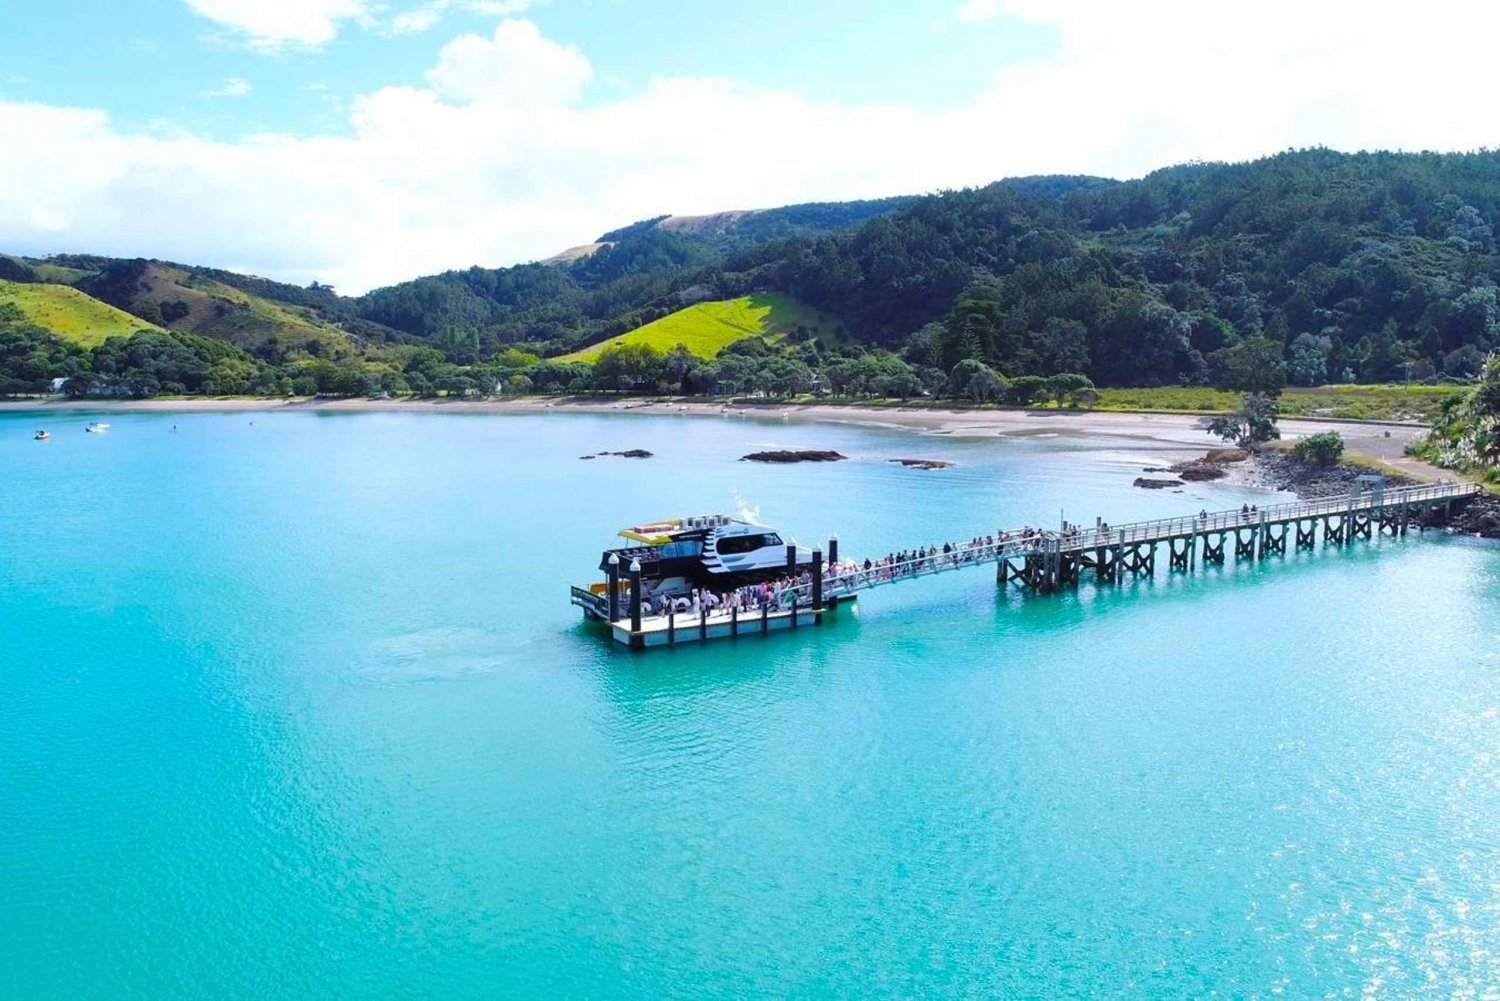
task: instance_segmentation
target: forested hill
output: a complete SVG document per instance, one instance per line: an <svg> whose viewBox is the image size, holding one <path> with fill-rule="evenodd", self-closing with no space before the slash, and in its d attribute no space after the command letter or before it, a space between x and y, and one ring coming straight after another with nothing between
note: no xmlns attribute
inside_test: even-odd
<svg viewBox="0 0 1500 1001"><path fill-rule="evenodd" d="M945 369L964 357L980 357L1008 375L1078 369L1110 385L1212 380L1216 353L1245 342L1285 363L1294 382L1377 380L1434 374L1472 375L1500 333L1500 309L1494 284L1500 269L1491 225L1500 209L1500 154L1445 155L1343 154L1314 149L1249 163L1186 165L1158 171L1137 182L1082 186L1054 198L1038 198L1007 184L935 196L845 236L792 242L740 256L729 267L841 317L861 339L907 347L907 354Z"/></svg>
<svg viewBox="0 0 1500 1001"><path fill-rule="evenodd" d="M442 346L464 357L485 357L510 344L525 342L571 350L639 327L706 298L730 298L756 290L749 279L726 272L726 263L735 253L776 242L845 232L918 201L910 196L876 200L806 204L746 212L725 212L707 216L657 216L602 234L593 243L554 261L500 269L473 268L422 278L369 293L358 304L361 316Z"/></svg>
<svg viewBox="0 0 1500 1001"><path fill-rule="evenodd" d="M1492 226L1500 207L1500 154L1353 154L1308 149L1241 164L1194 164L1170 167L1129 183L1082 177L1027 178L888 204L859 224L757 239L727 232L674 232L656 218L603 236L614 244L570 265L452 273L377 291L361 300L360 315L417 336L468 345L483 355L508 342L574 347L631 329L701 298L727 298L758 290L784 293L837 320L842 340L900 350L914 365L946 371L963 358L979 358L1007 376L1081 370L1103 385L1215 381L1226 363L1280 360L1294 383L1473 375L1500 338L1499 264Z"/></svg>
<svg viewBox="0 0 1500 1001"><path fill-rule="evenodd" d="M561 357L699 303L773 292L796 314L820 318L782 335L775 348L816 373L859 354L880 353L880 364L939 392L959 362L980 361L1005 378L1082 372L1101 385L1244 383L1248 372L1271 372L1298 384L1472 377L1500 342L1500 262L1493 229L1500 206L1500 154L1342 154L1314 148L1241 164L1188 164L1125 182L1086 177L1025 178L928 196L645 220L599 236L586 254L553 263L447 272L353 297L163 262L74 257L34 261L0 258L0 280L64 283L170 331L221 339L286 374L310 357L363 366L394 384L416 363L493 367L499 358Z"/></svg>

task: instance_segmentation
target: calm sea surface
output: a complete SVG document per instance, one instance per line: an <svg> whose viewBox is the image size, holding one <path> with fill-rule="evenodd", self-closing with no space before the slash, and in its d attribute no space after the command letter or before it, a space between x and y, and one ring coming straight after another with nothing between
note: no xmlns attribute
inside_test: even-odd
<svg viewBox="0 0 1500 1001"><path fill-rule="evenodd" d="M1133 490L1147 446L1047 438L978 441L837 426L676 417L112 413L107 435L85 435L89 414L0 415L0 995L8 997L638 997L1483 995L1500 985L1500 547L1432 535L1183 575L1038 599L999 593L985 569L879 590L820 630L639 655L612 648L567 605L567 585L587 581L616 528L660 517L747 507L807 546L836 534L855 557L1027 523L1132 519L1275 499L1243 488L1195 486L1180 494ZM855 462L771 468L735 460L765 445L838 448ZM956 468L923 474L882 460L909 456L954 459ZM635 447L656 458L578 460L582 453Z"/></svg>

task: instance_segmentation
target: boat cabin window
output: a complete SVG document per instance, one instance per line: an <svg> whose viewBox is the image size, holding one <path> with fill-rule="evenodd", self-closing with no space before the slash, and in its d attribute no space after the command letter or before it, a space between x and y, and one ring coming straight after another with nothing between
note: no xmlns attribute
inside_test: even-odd
<svg viewBox="0 0 1500 1001"><path fill-rule="evenodd" d="M667 559L686 557L696 557L701 553L702 542L698 540L680 540L657 547L660 558Z"/></svg>
<svg viewBox="0 0 1500 1001"><path fill-rule="evenodd" d="M778 534L772 533L758 535L729 536L719 539L716 546L718 554L725 555L732 555L750 552L768 546L778 546L783 544Z"/></svg>

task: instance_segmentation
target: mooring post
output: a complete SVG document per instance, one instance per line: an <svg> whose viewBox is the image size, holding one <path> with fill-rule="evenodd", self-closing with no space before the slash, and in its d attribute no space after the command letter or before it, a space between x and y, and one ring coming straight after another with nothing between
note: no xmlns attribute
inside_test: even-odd
<svg viewBox="0 0 1500 1001"><path fill-rule="evenodd" d="M834 534L828 542L827 561L830 567L837 568L839 561L838 537Z"/></svg>
<svg viewBox="0 0 1500 1001"><path fill-rule="evenodd" d="M823 555L820 549L814 548L812 555L812 603L815 625L820 625L822 621L823 605Z"/></svg>
<svg viewBox="0 0 1500 1001"><path fill-rule="evenodd" d="M667 640L669 647L675 645L675 616L676 612L675 608L669 608L667 615L668 621L667 636Z"/></svg>
<svg viewBox="0 0 1500 1001"><path fill-rule="evenodd" d="M796 550L797 548L795 544L788 544L786 548L787 555L786 568L788 576L795 576L797 563Z"/></svg>
<svg viewBox="0 0 1500 1001"><path fill-rule="evenodd" d="M641 565L639 560L632 560L629 569L630 592L631 646L638 649L644 646L644 639L641 631L642 627L642 596Z"/></svg>
<svg viewBox="0 0 1500 1001"><path fill-rule="evenodd" d="M619 581L620 575L619 566L620 562L618 554L611 554L607 562L608 619L611 624L618 621L620 617L619 602Z"/></svg>

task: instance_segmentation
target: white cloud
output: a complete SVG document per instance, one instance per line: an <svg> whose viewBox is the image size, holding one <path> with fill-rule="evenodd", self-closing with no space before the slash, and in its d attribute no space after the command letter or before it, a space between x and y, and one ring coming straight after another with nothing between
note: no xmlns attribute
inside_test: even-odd
<svg viewBox="0 0 1500 1001"><path fill-rule="evenodd" d="M252 86L249 81L241 77L228 77L219 87L203 92L202 96L209 99L228 98L236 98L248 96L252 91Z"/></svg>
<svg viewBox="0 0 1500 1001"><path fill-rule="evenodd" d="M417 33L429 30L450 10L456 9L489 16L508 17L523 13L533 5L533 0L431 0L421 6L395 15L390 19L388 31L394 34Z"/></svg>
<svg viewBox="0 0 1500 1001"><path fill-rule="evenodd" d="M1002 13L1002 6L1000 0L968 0L954 11L954 17L957 21L965 23L975 23L994 19Z"/></svg>
<svg viewBox="0 0 1500 1001"><path fill-rule="evenodd" d="M1054 26L1062 43L1046 60L1003 68L978 99L938 111L891 105L845 106L722 79L662 78L624 96L579 100L592 72L585 57L520 21L448 43L423 85L388 87L351 100L346 127L326 137L258 136L227 144L180 133L121 131L101 112L0 100L0 134L30 153L0 160L0 248L14 252L88 251L161 257L238 268L304 283L316 277L353 291L450 267L501 265L544 256L644 216L919 192L1044 171L1129 176L1184 159L1244 159L1295 146L1467 149L1494 143L1488 44L1500 27L1500 10L1432 0L1415 12L1341 0L1320 4L1275 0L1229 5L1147 0L1128 5L1092 0L1006 0L1006 12Z"/></svg>
<svg viewBox="0 0 1500 1001"><path fill-rule="evenodd" d="M427 73L427 79L439 96L460 103L488 102L508 104L565 102L574 99L593 74L589 62L578 49L546 40L533 22L521 20L503 20L489 39L468 33L443 46L436 66Z"/></svg>
<svg viewBox="0 0 1500 1001"><path fill-rule="evenodd" d="M194 12L231 30L253 47L268 51L278 51L290 48L318 48L336 37L340 21L367 18L370 12L365 0L184 0Z"/></svg>

